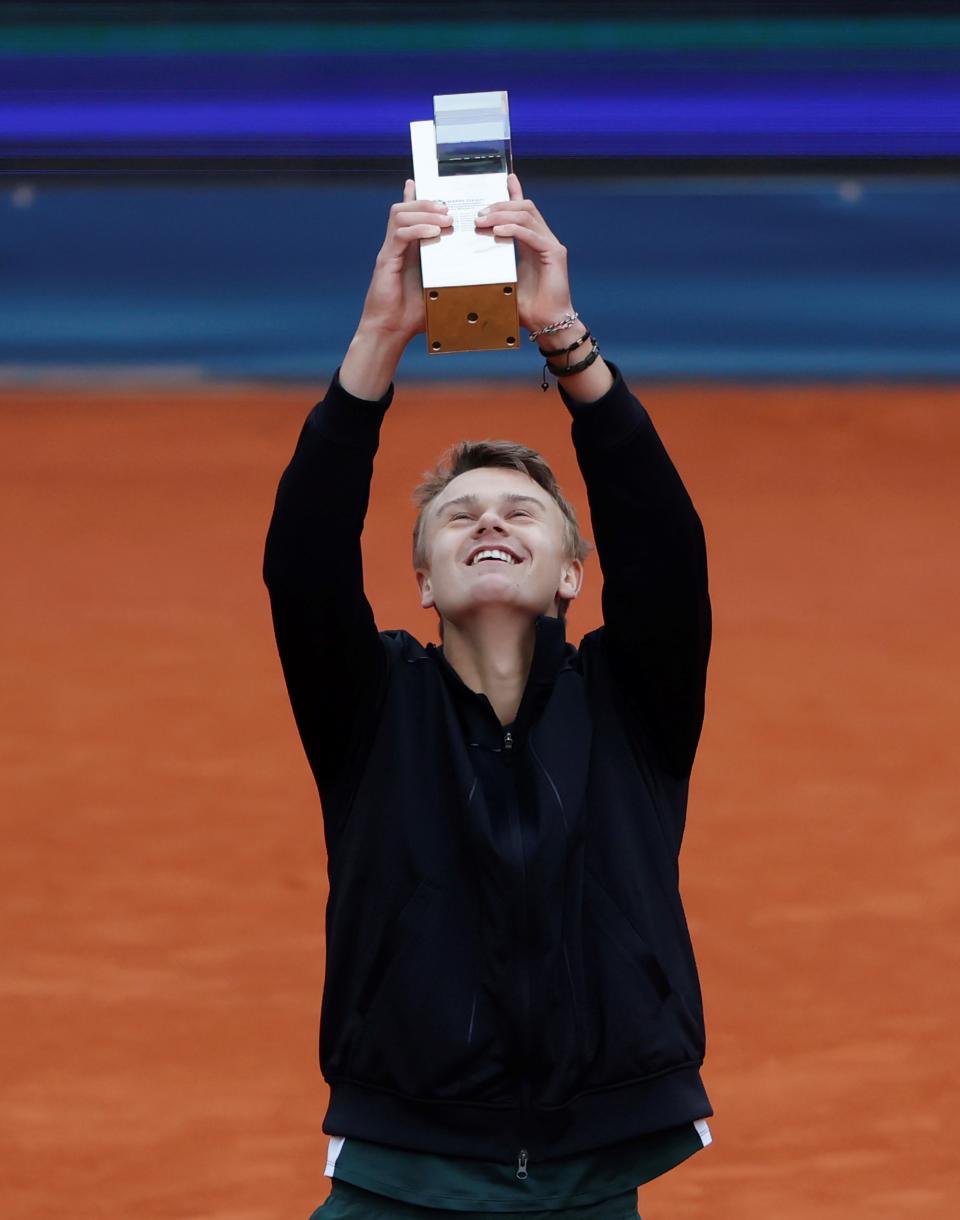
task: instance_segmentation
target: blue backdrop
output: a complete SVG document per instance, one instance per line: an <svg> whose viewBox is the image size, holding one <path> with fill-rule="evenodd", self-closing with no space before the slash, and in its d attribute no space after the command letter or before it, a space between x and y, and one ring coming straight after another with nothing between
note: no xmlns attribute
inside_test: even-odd
<svg viewBox="0 0 960 1220"><path fill-rule="evenodd" d="M960 179L747 179L524 181L525 188L568 248L576 303L608 355L633 376L676 378L931 378L960 376ZM8 183L0 196L0 376L18 381L80 366L97 375L116 367L163 375L324 379L336 366L352 333L394 191L390 187L321 180L316 183L234 184L81 185ZM539 366L530 343L519 352L428 357L417 339L404 359L404 374L429 377L537 376Z"/></svg>

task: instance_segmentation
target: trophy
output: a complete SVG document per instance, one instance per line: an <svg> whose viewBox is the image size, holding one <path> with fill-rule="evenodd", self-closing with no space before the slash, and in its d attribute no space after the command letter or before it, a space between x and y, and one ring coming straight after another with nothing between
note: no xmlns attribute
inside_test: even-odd
<svg viewBox="0 0 960 1220"><path fill-rule="evenodd" d="M420 242L421 271L426 313L427 349L430 354L514 348L519 346L516 258L513 239L476 231L473 223L480 207L508 200L507 176L512 170L507 92L501 91L434 96L434 120L413 121L410 125L416 198L445 202L454 221L452 230Z"/></svg>

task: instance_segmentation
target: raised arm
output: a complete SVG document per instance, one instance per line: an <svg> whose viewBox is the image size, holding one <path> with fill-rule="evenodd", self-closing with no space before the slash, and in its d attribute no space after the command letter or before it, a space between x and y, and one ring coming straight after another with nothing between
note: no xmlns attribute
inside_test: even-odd
<svg viewBox="0 0 960 1220"><path fill-rule="evenodd" d="M312 409L304 423L292 457L281 478L265 543L263 577L268 589L278 649L292 707L305 751L322 795L351 780L351 763L364 748L375 719L385 672L385 657L363 582L361 539L381 421L393 395L392 380L406 342L424 328L423 305L416 265L417 239L433 235L450 222L441 205L413 201L413 182L406 183L403 202L393 206L356 334L324 400Z"/></svg>
<svg viewBox="0 0 960 1220"><path fill-rule="evenodd" d="M392 396L389 391L379 402L362 402L346 392L335 375L325 398L310 412L303 426L293 455L280 480L265 543L263 577L268 588L276 642L295 719L310 765L323 796L340 777L342 766L362 744L362 737L372 722L385 663L374 617L364 593L360 542L381 420Z"/></svg>
<svg viewBox="0 0 960 1220"><path fill-rule="evenodd" d="M644 408L629 391L616 367L604 362L582 321L569 321L574 315L565 250L513 175L509 202L492 206L478 224L517 240L520 258L518 296L522 323L538 335L538 346L573 418L573 438L588 494L597 551L603 575L604 646L626 706L667 767L681 777L689 773L702 725L706 668L711 638L711 620L703 530L695 509Z"/></svg>
<svg viewBox="0 0 960 1220"><path fill-rule="evenodd" d="M572 434L587 491L596 547L603 575L604 645L627 707L632 710L671 773L686 777L692 765L703 721L706 671L711 639L711 619L704 534L697 512L645 409L629 390L613 365L614 383L596 403L577 402L560 390L573 417Z"/></svg>

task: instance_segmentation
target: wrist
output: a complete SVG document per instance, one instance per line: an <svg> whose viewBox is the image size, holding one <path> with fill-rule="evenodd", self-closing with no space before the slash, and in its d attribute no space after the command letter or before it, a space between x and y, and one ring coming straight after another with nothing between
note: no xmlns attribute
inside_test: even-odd
<svg viewBox="0 0 960 1220"><path fill-rule="evenodd" d="M357 398L369 401L377 401L385 395L392 382L407 341L403 335L376 327L366 326L361 322L350 343L340 367L339 383L348 393Z"/></svg>
<svg viewBox="0 0 960 1220"><path fill-rule="evenodd" d="M613 374L600 355L599 346L589 327L581 320L566 322L573 312L571 308L568 314L557 320L567 323L560 328L537 337L538 350L545 360L541 389L548 390L548 372L555 377L558 385L570 399L586 403L598 401L613 385Z"/></svg>
<svg viewBox="0 0 960 1220"><path fill-rule="evenodd" d="M565 304L559 305L555 308L551 307L549 310L540 312L527 318L524 323L530 333L533 334L555 324L565 318L573 316L576 312L572 303L568 300ZM549 340L550 335L543 335L541 342Z"/></svg>
<svg viewBox="0 0 960 1220"><path fill-rule="evenodd" d="M411 336L401 331L365 320L361 317L351 342L351 346L355 345L371 352L380 351L387 357L399 361Z"/></svg>
<svg viewBox="0 0 960 1220"><path fill-rule="evenodd" d="M599 354L587 368L570 376L565 377L557 383L571 400L585 403L596 402L605 395L615 381L612 372Z"/></svg>
<svg viewBox="0 0 960 1220"><path fill-rule="evenodd" d="M568 363L577 359L577 355L569 357L569 349L579 341L583 342L589 331L586 325L579 319L572 325L552 334L542 335L537 341L539 351L548 361L562 357L566 359Z"/></svg>

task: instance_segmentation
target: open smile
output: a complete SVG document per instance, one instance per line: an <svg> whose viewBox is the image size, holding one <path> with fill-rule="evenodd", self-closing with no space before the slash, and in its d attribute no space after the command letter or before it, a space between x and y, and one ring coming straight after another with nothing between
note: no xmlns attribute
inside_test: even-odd
<svg viewBox="0 0 960 1220"><path fill-rule="evenodd" d="M467 559L467 566L471 566L481 562L498 562L510 564L518 564L523 561L511 551L501 547L481 547L473 551Z"/></svg>

